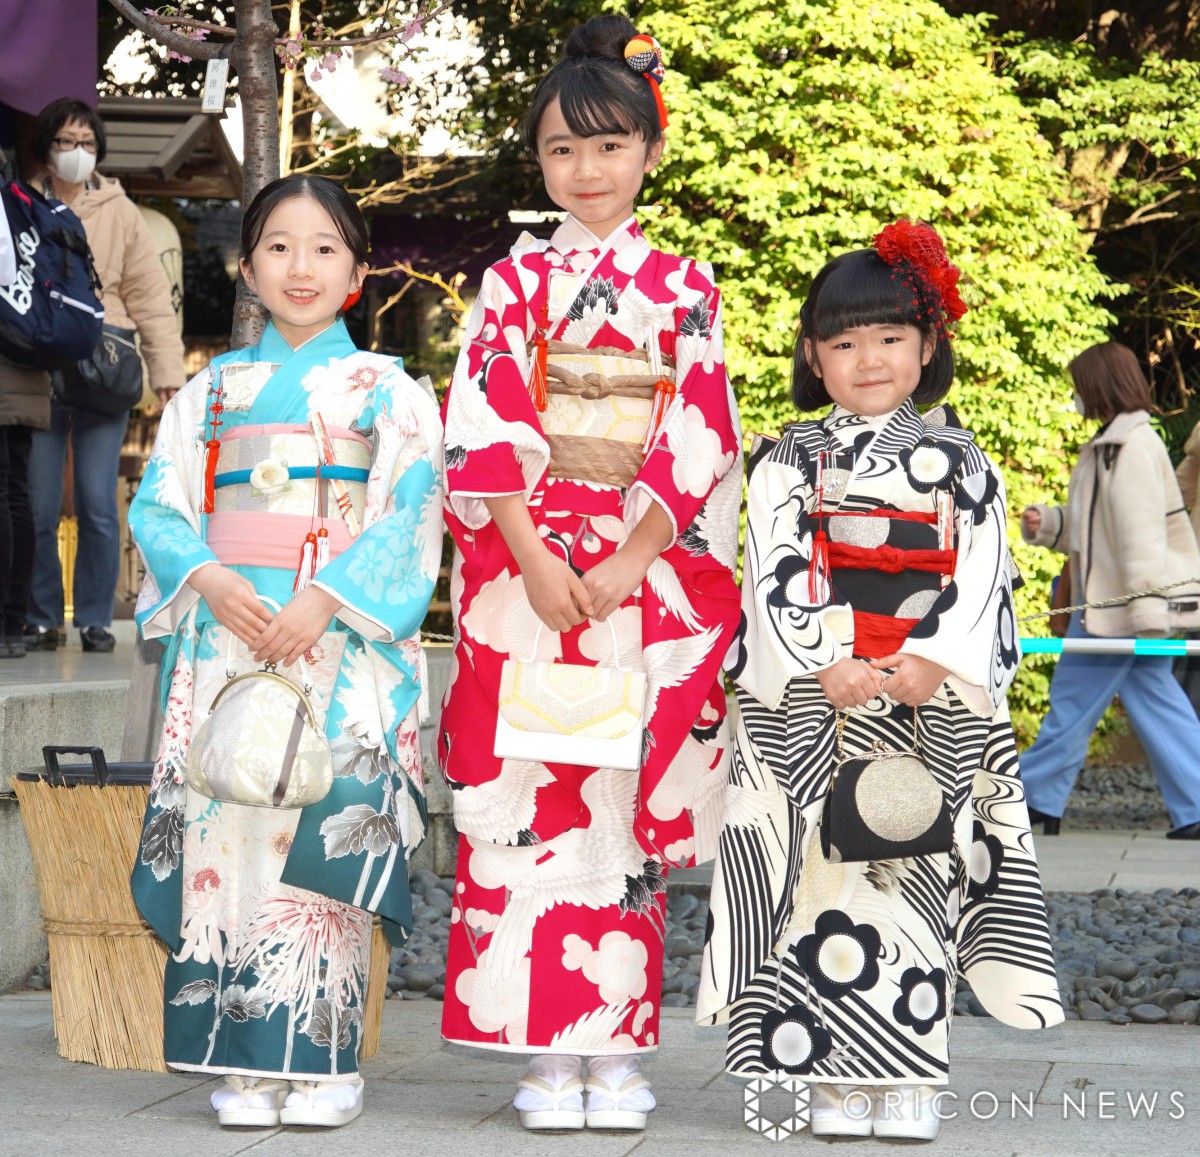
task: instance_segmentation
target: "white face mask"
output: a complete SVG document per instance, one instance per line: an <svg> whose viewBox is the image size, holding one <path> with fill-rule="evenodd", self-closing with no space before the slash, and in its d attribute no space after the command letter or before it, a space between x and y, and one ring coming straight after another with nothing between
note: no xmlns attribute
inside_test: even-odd
<svg viewBox="0 0 1200 1157"><path fill-rule="evenodd" d="M1074 406L1077 413L1082 416L1086 416L1086 405L1081 395L1077 392L1075 392L1073 398Z"/></svg>
<svg viewBox="0 0 1200 1157"><path fill-rule="evenodd" d="M59 179L68 184L76 184L86 182L93 172L96 164L96 156L80 146L68 151L50 153L50 168Z"/></svg>

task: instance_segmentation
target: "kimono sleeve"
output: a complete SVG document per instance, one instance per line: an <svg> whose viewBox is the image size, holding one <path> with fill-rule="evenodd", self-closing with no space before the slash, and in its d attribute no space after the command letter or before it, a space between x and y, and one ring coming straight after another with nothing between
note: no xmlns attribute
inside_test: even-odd
<svg viewBox="0 0 1200 1157"><path fill-rule="evenodd" d="M1003 482L994 464L972 446L964 461L964 476L956 491L957 556L953 576L924 617L917 623L900 650L933 661L950 672L947 680L972 713L990 719L1000 707L1016 674L1020 653L1010 576L1012 571L1005 527L1006 496ZM983 496L979 504L970 505L970 495Z"/></svg>
<svg viewBox="0 0 1200 1157"><path fill-rule="evenodd" d="M446 491L450 511L468 528L479 529L491 520L483 499L523 493L528 501L549 464L549 446L538 430L536 415L527 387L529 363L526 347L530 332L529 310L517 279L514 259L488 269L466 326L467 338L460 352L445 405Z"/></svg>
<svg viewBox="0 0 1200 1157"><path fill-rule="evenodd" d="M741 436L737 407L724 364L721 303L718 289L701 270L691 263L683 271L683 285L676 310L676 394L663 427L631 486L625 501L625 523L630 530L639 523L652 501L657 501L670 517L676 538L690 526L721 479L740 464Z"/></svg>
<svg viewBox="0 0 1200 1157"><path fill-rule="evenodd" d="M203 485L203 423L210 380L215 367L209 367L191 380L167 405L161 418L155 444L129 512L129 524L147 572L134 615L145 639L171 635L198 601L199 595L186 582L199 567L219 561L202 536L200 509Z"/></svg>
<svg viewBox="0 0 1200 1157"><path fill-rule="evenodd" d="M367 641L391 644L414 636L427 612L440 567L442 536L442 436L436 404L399 368L389 371L376 385L374 423L375 453L368 480L364 529L346 551L321 569L314 583L341 601L335 616Z"/></svg>
<svg viewBox="0 0 1200 1157"><path fill-rule="evenodd" d="M787 436L752 472L749 487L746 541L743 564L742 605L744 632L728 670L735 683L769 709L777 709L792 678L816 673L851 655L854 637L853 614L848 604L825 604L810 599L809 578L813 534L809 513L814 494L807 472L790 460Z"/></svg>

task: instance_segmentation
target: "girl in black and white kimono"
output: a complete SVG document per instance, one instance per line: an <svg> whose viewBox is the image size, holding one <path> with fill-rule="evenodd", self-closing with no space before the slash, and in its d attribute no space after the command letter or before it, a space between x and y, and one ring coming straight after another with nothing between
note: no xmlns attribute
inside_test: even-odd
<svg viewBox="0 0 1200 1157"><path fill-rule="evenodd" d="M795 397L802 410L835 403L822 419L793 423L751 468L741 628L727 666L738 687L740 712L697 1008L700 1023L730 1022L726 1067L736 1075L798 1076L816 1084L810 1113L813 1133L933 1139L940 1122L938 1088L947 1082L949 1017L960 972L991 1015L1013 1026L1041 1029L1063 1020L1043 899L1005 696L1019 660L1001 477L948 406L917 412L945 396L954 375L947 328L964 312L953 267L933 229L901 220L880 233L872 247L831 261L815 280L803 309L795 362ZM862 754L876 741L901 751L916 745L952 808L953 851L895 860L831 863L822 855L819 826L837 755L834 722L843 711L845 754Z"/></svg>

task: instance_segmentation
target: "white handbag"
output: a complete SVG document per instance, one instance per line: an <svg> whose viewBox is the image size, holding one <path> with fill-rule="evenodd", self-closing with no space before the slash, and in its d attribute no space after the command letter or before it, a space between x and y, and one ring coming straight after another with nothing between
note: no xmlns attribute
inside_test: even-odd
<svg viewBox="0 0 1200 1157"><path fill-rule="evenodd" d="M506 659L502 669L494 755L504 758L636 771L641 766L646 690L645 673L621 669L615 626L608 620L613 646L611 667ZM539 625L531 653L536 656L543 626Z"/></svg>
<svg viewBox="0 0 1200 1157"><path fill-rule="evenodd" d="M303 688L275 672L275 664L268 664L261 670L237 675L235 666L236 638L231 632L225 669L228 680L215 697L208 716L197 730L188 752L186 774L188 786L205 797L222 802L286 809L301 808L320 801L331 789L333 777L332 754L309 699L313 686L303 659L298 661Z"/></svg>

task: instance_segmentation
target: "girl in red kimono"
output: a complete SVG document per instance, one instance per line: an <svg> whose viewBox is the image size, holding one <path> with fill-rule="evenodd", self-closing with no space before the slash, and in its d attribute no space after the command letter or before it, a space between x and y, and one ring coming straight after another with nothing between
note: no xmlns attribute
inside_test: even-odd
<svg viewBox="0 0 1200 1157"><path fill-rule="evenodd" d="M552 200L570 214L548 242L526 236L484 278L444 408L447 436L447 520L456 545L452 585L457 638L439 740L441 765L453 792L460 842L443 1020L448 1041L532 1055L515 1103L526 1128L641 1128L655 1103L636 1057L657 1047L667 870L713 856L729 756L720 668L740 614L734 577L741 484L741 441L735 404L723 363L719 295L707 266L653 249L632 214L643 179L658 161L663 145L659 47L622 17L600 17L573 32L563 59L540 83L524 127ZM647 687L640 771L499 758L493 754L502 664L508 658L612 665L614 636L619 666L645 672Z"/></svg>

